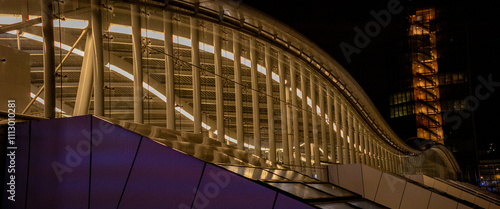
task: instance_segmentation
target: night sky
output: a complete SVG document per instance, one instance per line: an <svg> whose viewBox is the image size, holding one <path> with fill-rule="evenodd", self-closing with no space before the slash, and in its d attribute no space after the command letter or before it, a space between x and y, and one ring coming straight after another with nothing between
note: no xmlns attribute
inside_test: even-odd
<svg viewBox="0 0 500 209"><path fill-rule="evenodd" d="M388 0L381 1L339 0L304 1L290 0L286 1L266 0L245 0L244 3L264 12L290 26L310 39L333 57L353 76L366 92L382 114L387 117L389 109L389 85L390 81L387 68L393 67L393 59L390 55L398 50L398 43L405 34L404 23L407 19L409 1L400 1L405 11L391 16L391 21L386 27L382 27L380 34L372 38L370 43L358 53L351 56L352 61L348 63L339 46L343 41L352 45L355 34L354 27L364 28L366 24L375 18L369 14L372 10L376 12L387 8ZM499 19L497 8L500 6L497 1L449 1L450 4L460 4L463 8L467 8L462 19L457 19L456 23L458 27L469 27L469 54L471 74L471 87L473 94L475 89L480 83L477 77L481 75L486 78L491 74L493 82L500 82L500 64ZM491 142L500 143L500 86L486 99L480 101L478 109L474 112L479 149L485 149L487 144Z"/></svg>

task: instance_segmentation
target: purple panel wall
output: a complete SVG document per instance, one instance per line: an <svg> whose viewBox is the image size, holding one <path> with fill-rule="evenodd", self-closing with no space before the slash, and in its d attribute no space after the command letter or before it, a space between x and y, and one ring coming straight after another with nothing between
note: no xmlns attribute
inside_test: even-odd
<svg viewBox="0 0 500 209"><path fill-rule="evenodd" d="M226 170L210 164L207 164L203 174L203 177L199 187L193 207L194 208L240 208L272 208L277 193L271 189L240 176Z"/></svg>
<svg viewBox="0 0 500 209"><path fill-rule="evenodd" d="M135 156L137 151L141 136L137 134L97 118L92 118L92 143L93 141L91 160L92 160L91 167L90 208L117 208L118 204L133 162ZM90 131L85 133L90 136Z"/></svg>
<svg viewBox="0 0 500 209"><path fill-rule="evenodd" d="M314 208L282 194L268 187L211 164L202 161L120 127L90 116L83 116L70 118L36 121L17 124L16 177L16 205L3 201L2 208L24 208L33 209L44 208L57 209L76 208L234 208L273 208L309 208ZM4 200L8 194L4 192Z"/></svg>
<svg viewBox="0 0 500 209"><path fill-rule="evenodd" d="M275 209L288 209L292 208L297 209L313 209L314 207L307 205L299 201L287 196L282 194L278 194L274 208Z"/></svg>
<svg viewBox="0 0 500 209"><path fill-rule="evenodd" d="M70 118L36 121L31 121L30 167L29 172L27 206L28 209L48 208L54 209L63 208L70 208L74 209L83 208L88 208L89 180L90 156L90 138L84 134L85 130L90 130L90 122L91 116L83 116Z"/></svg>
<svg viewBox="0 0 500 209"><path fill-rule="evenodd" d="M174 150L173 149L159 144L145 137L142 140L128 181L120 204L120 208L174 208L190 206L194 196L194 190L196 190L205 163L195 158Z"/></svg>
<svg viewBox="0 0 500 209"><path fill-rule="evenodd" d="M6 182L2 185L9 186L3 191L2 208L25 208L25 204L26 190L28 171L29 151L29 122L24 122L22 123L16 123L15 128L15 138L13 141L16 143L13 145L8 144L7 147L14 147L17 149L7 149L6 151L7 157L6 161L5 178ZM10 182L12 175L14 178L14 182ZM10 188L12 184L10 183L14 183L14 187ZM12 157L13 159L12 164L11 161ZM11 199L7 198L11 197Z"/></svg>

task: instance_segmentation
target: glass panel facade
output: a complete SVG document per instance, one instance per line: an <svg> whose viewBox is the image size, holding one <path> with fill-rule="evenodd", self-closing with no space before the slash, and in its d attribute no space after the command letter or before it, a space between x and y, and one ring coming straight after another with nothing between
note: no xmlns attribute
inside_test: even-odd
<svg viewBox="0 0 500 209"><path fill-rule="evenodd" d="M304 199L308 199L327 198L331 198L334 196L328 195L328 194L307 186L303 184L297 183L267 183L270 185L290 193L295 195Z"/></svg>

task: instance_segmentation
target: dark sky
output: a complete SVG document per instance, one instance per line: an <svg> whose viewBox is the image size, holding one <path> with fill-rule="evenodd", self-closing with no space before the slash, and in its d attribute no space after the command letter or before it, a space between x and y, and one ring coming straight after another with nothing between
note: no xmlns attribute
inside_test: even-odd
<svg viewBox="0 0 500 209"><path fill-rule="evenodd" d="M389 95L387 91L390 80L381 81L373 78L389 78L387 67L393 67L391 54L398 50L398 43L401 39L401 34L406 32L403 29L407 14L408 1L400 1L405 9L403 12L393 15L390 24L382 28L380 34L372 38L370 44L362 49L360 53L351 55L352 62L347 62L339 46L341 42L352 44L355 34L354 27L364 28L366 24L375 19L369 14L372 10L376 12L387 8L388 0L381 1L341 0L316 0L304 1L290 0L286 1L266 0L245 0L243 3L254 7L280 20L305 35L328 53L342 65L354 77L367 93L383 115L387 117ZM469 27L469 45L471 77L473 94L476 87L481 85L477 77L481 75L486 78L491 75L493 81L500 82L500 43L498 39L500 26L498 9L500 5L497 1L449 1L449 5L461 5L461 8L467 8L464 12L464 16L456 21L457 27ZM495 142L500 143L500 87L496 87L497 91L492 93L490 97L480 101L478 109L474 113L476 120L476 130L480 148L484 148L488 142ZM439 2L446 5L446 1Z"/></svg>

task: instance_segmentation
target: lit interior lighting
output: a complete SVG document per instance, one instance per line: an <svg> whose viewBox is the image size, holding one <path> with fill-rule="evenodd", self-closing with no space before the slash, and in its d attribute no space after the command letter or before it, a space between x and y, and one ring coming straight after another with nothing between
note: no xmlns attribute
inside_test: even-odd
<svg viewBox="0 0 500 209"><path fill-rule="evenodd" d="M298 87L296 90L297 94L298 97L302 99L302 93L300 89L299 91Z"/></svg>
<svg viewBox="0 0 500 209"><path fill-rule="evenodd" d="M86 28L88 25L88 21L82 20L66 19L65 21L61 21L60 27L69 28ZM109 30L111 32L126 34L132 35L132 29L130 26L111 24ZM151 30L141 29L141 35L144 36L159 40L164 40L164 34L161 32ZM0 24L10 24L22 21L22 17L13 15L11 16L0 15ZM115 66L108 63L107 67L116 72L133 81L133 75ZM174 35L173 40L174 43L186 46L191 47L191 40L187 38L181 37ZM164 101L166 101L166 97L158 91L147 84L143 82L143 87ZM214 53L215 51L214 47L204 43L200 43L199 48L204 51ZM42 37L27 33L23 33L23 37L29 38L43 43ZM222 50L222 56L229 59L234 60L234 54L226 50ZM177 108L175 109L188 118L194 121L193 116L181 108ZM72 47L55 41L54 45L63 49L69 51ZM248 58L241 57L241 63L247 67L251 67L251 62ZM258 71L265 75L266 73L266 68L258 64ZM84 57L84 52L74 48L73 53ZM272 79L279 83L279 75L273 72L272 75ZM312 100L307 96L307 104L312 108ZM203 123L202 122L202 127L210 131L211 127ZM302 93L297 87L297 96L302 99ZM59 28L59 20L55 20L55 26ZM321 114L321 110L317 105L317 110L318 114ZM246 147L252 148L252 145L245 144ZM11 31L11 35L16 33ZM334 128L336 131L336 127L334 124ZM342 138L343 136L343 132L341 132ZM266 150L266 147L261 149ZM226 135L225 137L230 137Z"/></svg>
<svg viewBox="0 0 500 209"><path fill-rule="evenodd" d="M333 125L335 131L337 131L337 127L335 123Z"/></svg>
<svg viewBox="0 0 500 209"><path fill-rule="evenodd" d="M55 19L53 20L53 24L54 28L60 27L64 28L83 29L87 27L88 27L88 21L86 20L82 20L67 18L63 19L65 20L59 19ZM0 24L13 24L22 22L22 17L21 15L17 15L1 14L0 17ZM32 15L30 15L29 17L30 21L32 19L40 18L40 16ZM38 24L33 25L35 26L42 26L41 22Z"/></svg>
<svg viewBox="0 0 500 209"><path fill-rule="evenodd" d="M344 134L342 129L341 132L341 137L344 137Z"/></svg>
<svg viewBox="0 0 500 209"><path fill-rule="evenodd" d="M248 67L251 67L251 61L249 59L242 57L241 58L241 64L242 64Z"/></svg>
<svg viewBox="0 0 500 209"><path fill-rule="evenodd" d="M20 15L15 15L1 14L0 17L0 24L12 24L22 22L22 16Z"/></svg>

